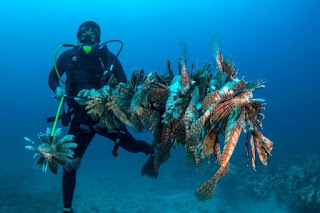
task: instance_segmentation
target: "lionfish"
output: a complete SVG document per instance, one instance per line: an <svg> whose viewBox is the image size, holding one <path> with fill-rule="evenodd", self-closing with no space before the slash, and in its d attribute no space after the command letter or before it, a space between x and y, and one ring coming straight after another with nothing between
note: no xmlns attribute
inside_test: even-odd
<svg viewBox="0 0 320 213"><path fill-rule="evenodd" d="M155 172L158 173L160 165L166 161L170 156L170 150L175 143L182 146L187 150L185 164L191 163L196 164L200 168L204 158L210 159L213 154L216 157L219 168L215 175L197 189L195 194L198 200L203 200L210 199L213 195L214 190L219 179L228 172L229 162L242 131L247 132L246 153L248 159L248 143L249 137L252 154L252 165L255 170L255 148L263 165L267 165L268 155L271 155L273 143L259 132L256 128L263 127L259 119L264 117L262 113L265 103L264 99L253 99L253 90L264 87L264 82L260 80L253 82L246 82L242 79L236 79L237 73L234 62L230 60L224 60L217 43L217 39L211 42L211 50L216 62L217 71L213 78L209 73L211 67L204 68L193 75L189 77L186 66L185 47L183 49L183 56L180 60L181 66L181 70L180 75L175 76L170 86L170 95L166 103L166 111L163 116L164 127L162 131L162 140L160 141L155 163ZM224 145L221 153L221 151L218 135L224 135ZM255 139L256 147L254 144Z"/></svg>
<svg viewBox="0 0 320 213"><path fill-rule="evenodd" d="M42 142L42 144L38 145L30 139L26 137L23 138L28 142L32 144L25 146L25 148L31 150L35 151L34 158L36 158L35 166L43 168L41 169L45 172L47 171L48 167L52 173L57 174L58 170L58 164L62 165L65 169L69 170L78 168L80 162L80 158L73 158L74 153L70 148L77 148L77 143L74 142L74 135L66 135L59 140L58 139L62 131L61 127L57 129L51 137L51 129L47 127L46 133L39 133L38 137Z"/></svg>
<svg viewBox="0 0 320 213"><path fill-rule="evenodd" d="M88 101L87 99L86 104L87 106L84 108L88 111L87 113L95 120L99 120L102 128L107 128L108 132L117 132L118 128L119 130L121 126L124 126L124 123L116 116L114 112L108 104L111 101L112 97L112 92L115 88L117 84L117 80L113 74L112 74L109 79L106 85L102 88L98 90L88 97Z"/></svg>

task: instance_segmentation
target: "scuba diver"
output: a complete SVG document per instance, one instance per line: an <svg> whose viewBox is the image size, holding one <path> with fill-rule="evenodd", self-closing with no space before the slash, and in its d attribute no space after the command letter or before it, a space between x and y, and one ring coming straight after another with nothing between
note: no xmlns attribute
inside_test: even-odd
<svg viewBox="0 0 320 213"><path fill-rule="evenodd" d="M101 32L98 24L92 21L88 21L81 24L78 30L77 37L77 46L62 53L50 73L48 81L50 88L56 93L56 98L60 101L62 97L66 97L68 106L68 113L65 114L62 123L67 126L70 120L71 124L68 133L75 136L75 141L78 145L74 150L74 158L82 158L86 150L96 133L105 137L115 142L114 148L112 152L113 156L117 157L117 150L119 146L128 151L134 153L142 152L150 156L147 162L142 169L142 174L155 177L153 168L154 154L155 150L150 144L144 141L135 139L129 132L126 127L122 127L115 132L108 132L107 128L103 128L99 125L99 121L94 120L91 116L87 114L85 107L77 103L72 97L80 96L92 89L99 89L104 86L112 74L116 77L118 82L126 82L127 80L121 64L116 55L110 52L105 44L106 42L100 45L100 36ZM64 167L63 174L63 178L62 182L63 194L64 212L73 212L72 207L72 203L76 180L77 171L73 168L70 172ZM66 72L65 89L61 88L59 84L61 77ZM71 120L71 113L73 116Z"/></svg>

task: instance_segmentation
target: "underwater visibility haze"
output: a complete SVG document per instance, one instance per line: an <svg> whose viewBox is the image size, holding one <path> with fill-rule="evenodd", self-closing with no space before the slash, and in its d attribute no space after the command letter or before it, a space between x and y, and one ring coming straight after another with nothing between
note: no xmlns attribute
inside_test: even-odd
<svg viewBox="0 0 320 213"><path fill-rule="evenodd" d="M320 37L320 2L315 0L272 1L211 1L207 0L191 1L144 1L113 0L107 1L18 1L4 2L0 8L1 26L0 30L1 46L0 61L2 78L1 123L0 174L0 212L62 212L62 165L78 169L77 180L73 203L74 212L249 212L320 212L320 179L319 116L320 102L318 93ZM93 21L99 24L101 29L101 42L115 39L124 42L119 58L129 82L116 87L113 81L105 89L97 90L86 104L89 114L111 130L114 125L126 125L134 137L156 146L155 165L156 179L141 175L141 169L149 157L142 153L130 153L119 147L117 158L112 155L114 144L111 140L96 135L78 166L79 159L70 159L76 146L73 138L59 120L53 144L50 135L54 123L47 123L46 118L55 116L59 104L48 84L48 77L53 65L54 51L62 44L77 44L77 32L79 25L86 21ZM119 43L108 43L109 50L116 54L120 47ZM46 154L53 148L60 150L51 156ZM57 56L67 49L62 47ZM37 147L43 142L48 146ZM56 162L50 166L50 158ZM35 159L41 167L35 166ZM48 168L45 173L41 168Z"/></svg>

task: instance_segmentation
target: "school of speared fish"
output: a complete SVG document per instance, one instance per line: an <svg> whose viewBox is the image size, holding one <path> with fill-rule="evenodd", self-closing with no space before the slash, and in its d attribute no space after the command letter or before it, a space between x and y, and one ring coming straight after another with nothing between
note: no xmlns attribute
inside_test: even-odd
<svg viewBox="0 0 320 213"><path fill-rule="evenodd" d="M179 61L179 75L174 75L171 69L170 61L167 62L167 71L160 76L155 70L145 77L143 70L135 70L127 83L117 83L113 75L106 86L94 92L88 98L86 109L93 118L100 119L100 123L111 131L124 124L129 126L139 132L145 129L153 132L153 146L157 149L154 166L155 173L157 174L161 165L170 158L170 152L171 148L178 145L186 150L185 164L193 163L197 166L201 165L204 159L217 158L216 162L219 168L213 176L196 190L195 195L199 200L206 200L212 197L218 180L228 172L229 162L242 131L246 133L247 137L245 145L246 149L247 162L249 163L249 142L251 147L252 159L252 168L256 168L256 149L260 160L266 166L268 162L268 155L270 155L274 144L257 129L262 126L260 119L264 117L262 113L266 100L253 98L253 91L264 87L264 82L260 80L250 82L237 78L237 70L233 61L224 59L219 48L219 38L215 37L209 43L216 66L216 72L212 75L210 64L204 64L202 68L195 71L193 65L190 73L187 68L187 47L186 43L181 43L182 56ZM220 146L219 135L224 137L222 152Z"/></svg>

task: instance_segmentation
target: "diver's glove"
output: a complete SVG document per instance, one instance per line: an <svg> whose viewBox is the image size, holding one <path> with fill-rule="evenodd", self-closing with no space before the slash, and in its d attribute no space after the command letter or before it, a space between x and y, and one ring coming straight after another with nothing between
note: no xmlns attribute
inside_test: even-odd
<svg viewBox="0 0 320 213"><path fill-rule="evenodd" d="M62 97L66 95L65 91L66 90L59 87L57 87L55 91L56 97L58 101L60 101Z"/></svg>
<svg viewBox="0 0 320 213"><path fill-rule="evenodd" d="M82 105L86 105L86 103L88 100L88 96L90 96L90 90L84 89L82 90L78 93L77 97L74 98L74 99L78 104Z"/></svg>
<svg viewBox="0 0 320 213"><path fill-rule="evenodd" d="M100 97L101 95L101 93L94 89L88 90L89 89L85 89L81 90L78 94L76 98L73 99L79 104L82 105L86 105L88 100L91 100L97 97Z"/></svg>

